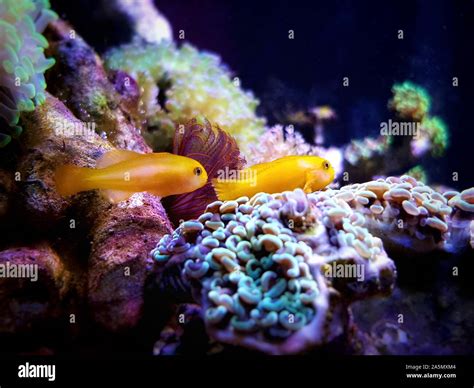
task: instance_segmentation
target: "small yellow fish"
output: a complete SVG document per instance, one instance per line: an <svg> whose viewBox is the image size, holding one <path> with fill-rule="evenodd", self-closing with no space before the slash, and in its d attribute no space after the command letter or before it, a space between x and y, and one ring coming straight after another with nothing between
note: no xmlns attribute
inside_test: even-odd
<svg viewBox="0 0 474 388"><path fill-rule="evenodd" d="M325 159L317 156L286 156L267 163L261 163L240 171L222 171L212 182L217 195L220 200L230 200L235 199L241 196L246 196L250 197L259 192L276 193L301 188L307 193L322 189L334 180L334 170L330 163Z"/></svg>
<svg viewBox="0 0 474 388"><path fill-rule="evenodd" d="M206 170L198 161L187 157L166 153L158 153L142 154L125 150L113 150L106 153L97 161L96 168L86 168L69 165L59 167L55 172L56 189L61 196L68 196L83 191L101 189L106 198L113 203L119 202L128 198L134 193L146 191L157 196L163 197L191 192L205 185L208 178Z"/></svg>

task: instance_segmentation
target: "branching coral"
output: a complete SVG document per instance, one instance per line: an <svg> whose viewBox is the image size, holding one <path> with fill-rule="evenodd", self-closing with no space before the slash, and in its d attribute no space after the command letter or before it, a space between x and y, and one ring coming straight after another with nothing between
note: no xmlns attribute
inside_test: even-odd
<svg viewBox="0 0 474 388"><path fill-rule="evenodd" d="M105 62L110 69L119 69L127 72L136 79L141 88L142 107L150 129L158 129L154 145L155 149L170 145L176 124L184 124L194 118L203 116L213 123L217 124L236 138L241 149L245 152L247 145L255 141L263 131L264 120L256 116L255 112L258 102L251 93L243 91L230 77L230 73L215 55L199 51L189 44L185 44L178 49L172 42L164 42L157 44L139 45L131 44L109 51Z"/></svg>
<svg viewBox="0 0 474 388"><path fill-rule="evenodd" d="M45 58L44 49L49 45L41 33L50 21L54 20L58 16L49 9L49 2L45 0L3 0L0 4L0 128L7 133L0 133L0 147L9 143L12 136L18 136L21 132L21 128L18 124L21 111L33 111L37 105L43 103L45 99L44 91L46 87L43 73L54 64L54 60Z"/></svg>
<svg viewBox="0 0 474 388"><path fill-rule="evenodd" d="M244 197L228 202L216 201L208 206L205 213L196 220L184 222L174 233L163 238L152 253L162 278L157 284L190 289L195 300L203 306L204 318L209 335L220 342L249 348L273 354L285 354L306 351L325 343L344 333L348 315L345 303L379 293L389 292L394 282L394 266L383 249L380 239L372 237L368 231L360 225L361 221L346 203L338 198L319 199L312 195L306 196L301 189L276 195L258 194L251 199ZM360 268L359 277L352 275L339 277L331 268ZM169 280L178 273L179 279Z"/></svg>
<svg viewBox="0 0 474 388"><path fill-rule="evenodd" d="M335 166L336 176L340 176L343 171L347 173L343 180L353 182L364 181L375 176L384 176L414 167L419 158L428 153L438 158L443 154L449 143L449 132L444 122L438 117L429 115L430 97L424 89L409 82L394 85L392 90L394 94L388 105L394 112L396 117L411 128L417 128L411 133L397 133L390 132L384 135L353 140L348 144L340 149L333 147L328 148L316 146L306 142L303 137L290 126L285 128L278 126L269 129L259 138L258 145L251 145L247 164L267 162L286 155L301 155L310 154L324 156ZM302 119L294 116L293 121L306 122L309 118L304 115Z"/></svg>
<svg viewBox="0 0 474 388"><path fill-rule="evenodd" d="M384 154L388 149L390 145L390 138L382 137L377 139L371 138L365 138L361 140L354 140L345 147L344 152L344 157L349 164L355 165L361 160L365 160L367 161L372 160L373 163L377 163Z"/></svg>

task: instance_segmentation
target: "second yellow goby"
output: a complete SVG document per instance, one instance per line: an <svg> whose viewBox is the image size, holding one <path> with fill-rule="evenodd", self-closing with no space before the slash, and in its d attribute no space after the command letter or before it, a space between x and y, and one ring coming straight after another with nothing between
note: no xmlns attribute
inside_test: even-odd
<svg viewBox="0 0 474 388"><path fill-rule="evenodd" d="M266 192L271 194L301 188L307 193L322 189L334 180L334 170L330 163L326 159L316 156L286 156L267 163L263 163L255 165L243 170L235 171L224 171L216 178L211 180L217 195L220 200L230 200L235 199L241 196L246 196L250 197L260 192Z"/></svg>

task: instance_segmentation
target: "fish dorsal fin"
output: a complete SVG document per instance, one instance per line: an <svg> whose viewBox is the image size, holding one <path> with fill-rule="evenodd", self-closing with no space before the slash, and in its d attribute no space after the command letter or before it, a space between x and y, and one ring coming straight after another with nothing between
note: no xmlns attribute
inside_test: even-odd
<svg viewBox="0 0 474 388"><path fill-rule="evenodd" d="M122 162L127 160L131 160L144 155L144 154L139 153L132 151L115 149L117 150L112 150L105 153L97 160L96 165L97 168L103 168Z"/></svg>
<svg viewBox="0 0 474 388"><path fill-rule="evenodd" d="M102 190L102 195L109 201L114 204L125 200L131 197L135 192L133 190L132 192L116 190Z"/></svg>

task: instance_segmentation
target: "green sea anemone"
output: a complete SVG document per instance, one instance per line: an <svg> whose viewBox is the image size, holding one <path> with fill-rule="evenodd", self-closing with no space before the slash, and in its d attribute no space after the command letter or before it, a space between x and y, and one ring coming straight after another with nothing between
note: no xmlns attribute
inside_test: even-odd
<svg viewBox="0 0 474 388"><path fill-rule="evenodd" d="M406 81L401 84L396 84L392 87L393 97L389 102L389 108L395 111L400 118L409 120L420 121L426 116L430 108L431 102L430 97L425 89L408 81Z"/></svg>
<svg viewBox="0 0 474 388"><path fill-rule="evenodd" d="M7 145L13 137L18 136L21 132L21 128L18 124L21 112L34 110L36 106L43 103L45 99L44 91L46 87L44 72L54 64L54 60L45 58L44 51L48 44L42 33L49 22L57 18L57 14L49 9L49 2L45 0L1 0L0 5L0 129L0 147Z"/></svg>
<svg viewBox="0 0 474 388"><path fill-rule="evenodd" d="M111 50L106 57L106 65L111 69L117 69L127 72L136 79L141 88L142 107L149 129L158 128L159 140L153 144L155 149L170 145L176 124L184 124L196 117L204 117L235 137L240 147L244 148L256 140L264 131L265 120L256 116L255 112L258 102L250 92L245 92L240 88L238 80L231 79L231 74L216 55L199 51L187 43L179 48L168 40L162 43L144 45L130 44Z"/></svg>

